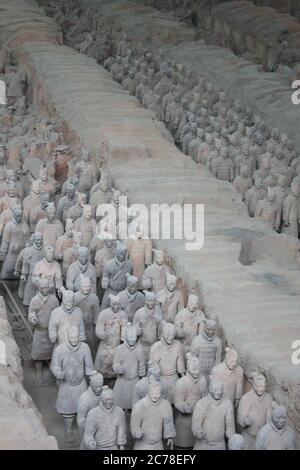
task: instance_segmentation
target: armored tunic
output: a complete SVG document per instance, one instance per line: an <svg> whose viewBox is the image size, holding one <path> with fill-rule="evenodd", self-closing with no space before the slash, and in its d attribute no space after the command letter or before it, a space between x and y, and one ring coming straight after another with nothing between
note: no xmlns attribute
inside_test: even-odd
<svg viewBox="0 0 300 470"><path fill-rule="evenodd" d="M145 360L147 362L149 358L150 349L153 344L158 341L159 333L160 319L155 315L155 311L149 312L146 306L145 306L137 310L133 318L133 323L137 328L137 332L139 336L139 341L143 348Z"/></svg>
<svg viewBox="0 0 300 470"><path fill-rule="evenodd" d="M165 399L161 398L157 403L153 403L147 395L146 397L137 402L133 407L130 426L132 435L135 436L135 434L138 430L142 430L143 434L141 439L136 440L134 447L134 450L163 450L163 444L162 439L169 439L174 437L176 433L174 425L172 408L169 402Z"/></svg>
<svg viewBox="0 0 300 470"><path fill-rule="evenodd" d="M144 294L143 293L138 291L134 294L130 294L130 292L126 289L121 292L120 292L119 296L122 308L124 310L127 315L128 319L128 321L132 322L135 314L137 310L138 310L144 306L145 298Z"/></svg>
<svg viewBox="0 0 300 470"><path fill-rule="evenodd" d="M58 413L65 415L71 415L77 413L79 399L83 392L87 390L85 375L89 375L93 370L93 363L90 351L88 346L86 343L80 342L76 348L74 348L67 343L60 344L54 351L53 354L51 366L51 370L55 377L58 378L58 393L55 407ZM63 372L65 377L61 380L58 375Z"/></svg>
<svg viewBox="0 0 300 470"><path fill-rule="evenodd" d="M55 292L55 290L59 290L62 286L62 279L61 268L58 262L55 261L49 262L44 258L35 264L33 269L32 276L32 281L35 286L40 277L48 280L51 294Z"/></svg>
<svg viewBox="0 0 300 470"><path fill-rule="evenodd" d="M167 272L170 273L168 266L164 265L158 265L157 263L153 263L153 264L147 267L144 272L142 283L145 289L152 290L155 294L162 290L165 286L165 281Z"/></svg>
<svg viewBox="0 0 300 470"><path fill-rule="evenodd" d="M55 245L55 256L58 261L62 260L63 258L64 253L71 247L73 246L73 242L72 237L67 236L66 232L65 234L58 238Z"/></svg>
<svg viewBox="0 0 300 470"><path fill-rule="evenodd" d="M82 245L88 248L90 247L90 244L93 238L96 231L97 223L94 219L88 220L83 216L79 217L74 223L74 229L79 232L81 232L83 237L82 241Z"/></svg>
<svg viewBox="0 0 300 470"><path fill-rule="evenodd" d="M195 438L192 432L192 416L195 405L200 399L207 395L207 382L204 376L200 376L199 379L195 379L188 374L178 380L175 387L175 392L174 405L178 412L176 416L175 422L176 436L174 442L175 445L182 448L193 447L195 442Z"/></svg>
<svg viewBox="0 0 300 470"><path fill-rule="evenodd" d="M160 305L163 313L163 317L166 322L174 323L175 318L178 312L184 308L184 299L182 293L179 289L175 289L172 293L166 287L157 293L157 301Z"/></svg>
<svg viewBox="0 0 300 470"><path fill-rule="evenodd" d="M56 219L52 222L49 222L47 218L43 218L45 219L42 219L36 224L35 231L43 234L43 238L44 246L49 245L55 247L55 244L58 238L64 234L64 228L60 220Z"/></svg>
<svg viewBox="0 0 300 470"><path fill-rule="evenodd" d="M132 264L127 260L122 262L118 261L116 256L105 264L102 279L102 283L108 281L108 286L104 294L101 305L101 309L107 308L109 304L109 294L118 294L126 288L127 280L126 273L132 274L133 270Z"/></svg>
<svg viewBox="0 0 300 470"><path fill-rule="evenodd" d="M209 338L203 331L203 333L195 337L192 342L191 347L191 353L197 357L200 361L201 371L205 376L207 381L213 367L217 364L221 362L222 347L221 340L216 336Z"/></svg>
<svg viewBox="0 0 300 470"><path fill-rule="evenodd" d="M180 341L183 347L183 351L186 353L190 351L191 346L193 339L203 331L203 323L205 316L203 312L199 310L192 312L187 308L185 308L177 313L174 323L176 327Z"/></svg>
<svg viewBox="0 0 300 470"><path fill-rule="evenodd" d="M50 316L49 325L49 337L51 342L61 344L66 341L66 334L68 330L75 326L79 328L79 337L80 341L85 341L86 337L85 332L82 312L78 307L74 307L72 311L67 311L62 304L53 310Z"/></svg>
<svg viewBox="0 0 300 470"><path fill-rule="evenodd" d="M50 294L44 297L39 293L31 299L29 307L28 316L29 322L33 317L39 321L34 328L34 333L32 343L31 356L33 360L42 361L51 359L54 346L51 342L49 338L48 326L51 312L59 306L59 303L55 295Z"/></svg>
<svg viewBox="0 0 300 470"><path fill-rule="evenodd" d="M89 278L91 282L92 286L92 292L96 294L96 275L95 268L90 262L83 266L78 262L80 261L76 261L70 265L67 272L66 279L66 286L68 290L72 290L74 292L78 292L80 289L81 276Z"/></svg>
<svg viewBox="0 0 300 470"><path fill-rule="evenodd" d="M295 434L293 430L288 426L284 426L283 429L279 430L273 425L272 421L268 422L259 432L256 439L255 448L257 450L295 450Z"/></svg>
<svg viewBox="0 0 300 470"><path fill-rule="evenodd" d="M235 400L239 400L242 396L243 390L243 370L241 366L237 366L236 368L232 370L228 368L225 362L221 362L214 367L211 372L212 377L218 381L222 382L223 386L223 396L230 399L233 404Z"/></svg>

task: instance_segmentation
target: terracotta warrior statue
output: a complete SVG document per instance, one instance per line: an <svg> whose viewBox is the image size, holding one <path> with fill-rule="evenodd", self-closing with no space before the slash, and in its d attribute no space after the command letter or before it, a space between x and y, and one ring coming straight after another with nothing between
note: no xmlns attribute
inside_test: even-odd
<svg viewBox="0 0 300 470"><path fill-rule="evenodd" d="M143 238L143 231L140 226L136 228L135 233L131 235L127 242L128 256L129 260L132 264L133 268L133 274L140 280L142 280L145 268L151 264L152 260L152 241L148 238Z"/></svg>
<svg viewBox="0 0 300 470"><path fill-rule="evenodd" d="M229 156L228 148L224 147L222 147L221 152L221 156L215 160L212 164L212 172L214 176L218 179L230 182L233 182L234 178L234 163Z"/></svg>
<svg viewBox="0 0 300 470"><path fill-rule="evenodd" d="M149 381L152 376L161 383L160 377L160 369L159 365L155 362L149 360L147 363L147 375L139 380L135 386L132 397L132 407L138 401L146 396L149 390ZM167 399L167 389L162 384L162 397Z"/></svg>
<svg viewBox="0 0 300 470"><path fill-rule="evenodd" d="M43 234L36 232L31 236L32 242L32 246L26 251L21 269L20 282L24 283L25 285L23 300L24 306L28 307L32 298L34 297L36 290L36 286L34 285L32 277L34 269L37 263L42 260L44 256L43 245Z"/></svg>
<svg viewBox="0 0 300 470"><path fill-rule="evenodd" d="M137 333L139 337L139 343L142 345L145 359L146 363L149 358L150 349L153 344L158 341L159 335L160 325L161 319L157 316L155 307L156 305L156 297L154 293L149 291L144 291L145 298L144 299L145 303L144 306L137 310L133 318L133 323L137 329Z"/></svg>
<svg viewBox="0 0 300 470"><path fill-rule="evenodd" d="M61 268L58 262L54 258L54 247L47 244L44 248L44 258L37 262L33 269L32 276L32 282L37 288L39 279L42 278L48 279L49 282L50 292L53 293L56 291L59 296L60 294L60 290L62 287L62 279Z"/></svg>
<svg viewBox="0 0 300 470"><path fill-rule="evenodd" d="M158 250L154 249L154 259L153 263L145 269L142 281L143 287L148 290L152 290L156 295L160 291L164 289L165 285L166 277L167 272L170 273L170 269L164 262L164 254L163 250Z"/></svg>
<svg viewBox="0 0 300 470"><path fill-rule="evenodd" d="M211 377L223 383L223 394L225 398L229 398L233 404L235 408L237 408L241 397L243 392L243 371L242 367L238 365L238 354L236 350L230 347L226 347L224 361L214 366L211 372Z"/></svg>
<svg viewBox="0 0 300 470"><path fill-rule="evenodd" d="M143 307L145 302L145 295L141 292L138 291L139 278L131 275L132 274L126 273L127 280L127 284L125 289L119 293L122 308L125 312L129 321L132 322L136 311Z"/></svg>
<svg viewBox="0 0 300 470"><path fill-rule="evenodd" d="M103 274L106 263L114 257L115 253L115 248L116 248L114 239L109 238L105 238L103 241L103 246L96 251L94 259L96 274L98 282L97 292L100 299L102 299L103 295L102 286L101 288Z"/></svg>
<svg viewBox="0 0 300 470"><path fill-rule="evenodd" d="M97 181L97 173L95 165L91 162L90 151L82 147L81 152L82 159L75 165L74 171L78 176L79 180L78 189L81 193L85 193L89 196L90 191L92 187Z"/></svg>
<svg viewBox="0 0 300 470"><path fill-rule="evenodd" d="M87 195L84 193L77 192L76 195L76 201L74 205L67 211L67 218L71 218L74 222L83 215L83 208L87 203L87 199L88 201Z"/></svg>
<svg viewBox="0 0 300 470"><path fill-rule="evenodd" d="M23 279L21 280L20 278L24 261L24 260L28 255L30 252L32 245L32 234L30 238L31 239L28 239L25 245L25 246L18 254L15 266L14 277L14 278L19 279L18 296L21 300L24 297L25 285L26 284Z"/></svg>
<svg viewBox="0 0 300 470"><path fill-rule="evenodd" d="M218 324L216 320L210 319L206 319L204 322L204 328L202 332L197 336L193 340L191 346L191 353L199 358L200 363L201 367L201 372L205 375L207 380L210 374L213 367L221 362L222 348L222 344L220 339L217 335L217 328Z"/></svg>
<svg viewBox="0 0 300 470"><path fill-rule="evenodd" d="M190 352L191 345L194 337L198 335L203 331L204 327L204 323L205 317L204 313L200 310L199 305L199 297L191 293L188 297L187 307L183 309L178 312L175 318L174 324L176 328L177 333L177 337L179 338L185 353Z"/></svg>
<svg viewBox="0 0 300 470"><path fill-rule="evenodd" d="M27 223L22 221L22 207L19 205L13 207L13 220L5 225L0 248L0 261L3 261L1 272L1 279L15 279L14 272L15 274L15 267L17 259L19 253L25 246L30 237L29 227L28 227Z"/></svg>
<svg viewBox="0 0 300 470"><path fill-rule="evenodd" d="M51 313L49 321L49 337L50 341L54 344L60 344L64 342L66 333L71 327L76 326L79 331L79 340L85 342L86 338L84 326L83 315L79 307L75 306L74 301L74 294L72 291L64 290L62 298L62 304L53 310Z"/></svg>
<svg viewBox="0 0 300 470"><path fill-rule="evenodd" d="M80 280L82 275L90 279L93 293L96 293L96 274L95 267L90 263L89 259L90 257L88 248L82 245L78 250L78 259L73 263L69 267L67 271L66 280L66 285L67 289L76 292L80 291Z"/></svg>
<svg viewBox="0 0 300 470"><path fill-rule="evenodd" d="M267 196L259 201L258 201L255 212L255 217L259 218L263 221L273 230L278 231L280 227L281 223L281 212L279 207L276 203L276 194L273 188L269 187L268 189Z"/></svg>
<svg viewBox="0 0 300 470"><path fill-rule="evenodd" d="M62 267L62 273L64 280L66 277L69 266L77 260L79 256L79 249L82 245L82 233L73 230L72 233L72 246L65 251L63 252ZM69 220L73 220L71 219L66 219Z"/></svg>
<svg viewBox="0 0 300 470"><path fill-rule="evenodd" d="M114 405L114 395L112 390L108 386L104 386L101 393L99 405L89 411L87 416L84 434L84 443L87 449L92 450L124 450L127 441L126 434L125 413L120 407Z"/></svg>
<svg viewBox="0 0 300 470"><path fill-rule="evenodd" d="M161 339L152 345L150 352L149 359L158 363L160 367L161 375L161 381L166 387L168 391L168 399L172 405L174 402L175 386L179 376L183 376L185 372L185 367L182 349L182 347L179 341L175 340L176 330L173 324L163 321L161 325L162 326Z"/></svg>
<svg viewBox="0 0 300 470"><path fill-rule="evenodd" d="M0 214L6 210L10 208L11 209L16 205L21 204L21 202L18 198L16 192L16 184L13 182L8 182L5 187L5 191L4 195L0 198Z"/></svg>
<svg viewBox="0 0 300 470"><path fill-rule="evenodd" d="M73 228L74 228L72 219L67 219L66 222L65 229L65 233L57 239L56 243L55 244L55 257L57 261L62 261L64 254L66 250L73 246Z"/></svg>
<svg viewBox="0 0 300 470"><path fill-rule="evenodd" d="M209 391L208 395L198 401L194 409L192 419L192 431L195 437L195 441L194 450L226 450L225 438L229 439L235 432L234 412L232 402L223 396L223 383L213 379L209 383Z"/></svg>
<svg viewBox="0 0 300 470"><path fill-rule="evenodd" d="M80 341L80 336L78 327L74 326L65 331L65 340L54 350L51 365L51 370L58 382L58 393L55 407L58 413L61 414L64 420L65 432L65 440L67 444L73 444L75 440L72 430L73 421L77 413L80 396L87 390L87 385L85 376L93 372L93 363L89 347L86 343Z"/></svg>
<svg viewBox="0 0 300 470"><path fill-rule="evenodd" d="M199 359L187 352L186 359L187 368L186 375L178 380L175 387L175 392L174 405L177 411L175 422L176 436L174 440L175 446L181 448L192 448L195 443L195 438L192 432L192 416L195 405L200 399L207 395L207 382L205 377L201 373L201 369Z"/></svg>
<svg viewBox="0 0 300 470"><path fill-rule="evenodd" d="M41 193L40 197L40 201L39 205L35 206L29 213L29 224L30 232L33 233L36 231L36 226L39 221L46 218L47 216L47 209L50 199L50 195L47 193Z"/></svg>
<svg viewBox="0 0 300 470"><path fill-rule="evenodd" d="M118 294L126 288L127 282L127 273L132 274L133 270L132 264L127 259L127 250L126 246L122 244L118 244L116 248L114 257L105 264L102 279L102 289L105 290L101 305L101 310L105 309L109 304L109 294Z"/></svg>
<svg viewBox="0 0 300 470"><path fill-rule="evenodd" d="M243 201L244 200L246 192L250 189L251 189L253 185L251 177L249 175L249 169L248 165L241 165L240 170L240 174L234 179L233 184L233 185L242 196Z"/></svg>
<svg viewBox="0 0 300 470"><path fill-rule="evenodd" d="M298 237L300 222L300 188L297 182L293 181L290 187L290 191L288 195L285 199L283 204L282 215L283 222L282 231L284 233L291 236Z"/></svg>
<svg viewBox="0 0 300 470"><path fill-rule="evenodd" d="M30 213L34 208L39 206L40 204L40 199L41 191L40 184L39 180L32 180L31 187L31 191L29 195L24 198L23 203L23 219L30 227ZM33 230L30 231L33 232Z"/></svg>
<svg viewBox="0 0 300 470"><path fill-rule="evenodd" d="M95 360L95 368L103 374L104 378L114 378L116 374L113 369L113 361L115 352L117 348L125 338L125 333L127 322L127 318L126 313L122 310L119 296L110 294L110 307L101 311L98 317L96 325L96 336L101 340L100 343Z"/></svg>
<svg viewBox="0 0 300 470"><path fill-rule="evenodd" d="M170 323L174 323L176 315L180 311L184 308L184 300L182 292L177 288L177 277L167 272L166 274L165 285L164 289L157 293L156 298L161 310L163 319Z"/></svg>
<svg viewBox="0 0 300 470"><path fill-rule="evenodd" d="M295 433L292 428L287 425L287 411L285 407L277 404L276 402L272 402L272 412L271 417L268 423L263 426L260 430L257 435L255 446L255 450L295 450Z"/></svg>
<svg viewBox="0 0 300 470"><path fill-rule="evenodd" d="M88 416L89 411L93 409L99 405L100 401L100 397L103 387L103 375L96 371L92 371L89 376L90 384L87 390L83 392L79 399L78 403L77 416L77 423L81 437L80 450L87 450L87 449L84 443L83 437L86 424L87 414Z"/></svg>
<svg viewBox="0 0 300 470"><path fill-rule="evenodd" d="M57 207L56 217L65 225L67 217L68 211L71 207L73 207L76 201L75 200L75 188L73 184L69 183L66 186L65 191L66 189L66 193L65 195L60 197Z"/></svg>
<svg viewBox="0 0 300 470"><path fill-rule="evenodd" d="M246 450L255 450L255 441L259 430L269 422L272 412L272 396L266 392L266 381L265 376L257 372L252 372L249 378L252 388L250 391L243 395L240 401L238 410L237 423L241 426Z"/></svg>
<svg viewBox="0 0 300 470"><path fill-rule="evenodd" d="M89 247L97 228L97 223L95 219L93 219L92 214L92 206L88 205L84 205L83 207L83 211L82 216L77 219L74 223L74 226L75 230L80 231L83 235L83 243L82 241L83 246Z"/></svg>
<svg viewBox="0 0 300 470"><path fill-rule="evenodd" d="M125 341L116 348L113 360L113 370L117 375L117 379L114 386L114 403L124 410L131 410L132 406L132 399L135 387L140 378L146 376L145 360L141 344L137 342L137 331L135 326L128 322L125 333Z"/></svg>
<svg viewBox="0 0 300 470"><path fill-rule="evenodd" d="M49 292L49 283L47 279L40 279L38 285L38 292L32 299L29 306L28 315L28 320L34 329L31 351L31 355L36 367L36 385L46 384L46 379L43 373L43 363L47 363L50 362L52 355L54 346L52 342L50 341L49 336L48 328L51 312L59 306L59 303L55 295Z"/></svg>
<svg viewBox="0 0 300 470"><path fill-rule="evenodd" d="M90 348L93 357L95 357L96 351L96 346L95 327L100 309L99 300L96 294L92 290L92 284L89 278L82 275L80 282L80 290L74 294L74 302L75 306L79 307L83 315L84 327L85 327L86 341Z"/></svg>
<svg viewBox="0 0 300 470"><path fill-rule="evenodd" d="M250 217L254 217L258 203L261 200L266 196L266 191L262 184L262 178L258 176L254 178L254 184L250 189L246 191L244 198L244 201L248 210Z"/></svg>
<svg viewBox="0 0 300 470"><path fill-rule="evenodd" d="M167 439L167 447L173 450L173 439L176 434L174 425L172 408L168 400L161 397L161 383L153 376L149 378L149 387L147 395L134 405L132 410L130 426L132 435L135 440L134 450L163 450L163 439Z"/></svg>
<svg viewBox="0 0 300 470"><path fill-rule="evenodd" d="M54 203L49 202L46 211L46 217L38 222L34 230L43 234L44 244L54 246L58 238L64 234L64 228L62 222L56 218L56 211Z"/></svg>
<svg viewBox="0 0 300 470"><path fill-rule="evenodd" d="M58 183L53 177L49 176L47 166L41 166L39 173L39 179L42 193L49 193L51 201L52 200L54 200L55 195L59 188L59 184Z"/></svg>

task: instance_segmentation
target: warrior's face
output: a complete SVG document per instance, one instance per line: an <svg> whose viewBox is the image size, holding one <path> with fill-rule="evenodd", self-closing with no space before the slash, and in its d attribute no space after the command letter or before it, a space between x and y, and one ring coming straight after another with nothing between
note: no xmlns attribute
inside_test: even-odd
<svg viewBox="0 0 300 470"><path fill-rule="evenodd" d="M48 173L46 168L41 168L40 173L40 178L42 182L47 182L48 178Z"/></svg>
<svg viewBox="0 0 300 470"><path fill-rule="evenodd" d="M92 390L96 396L100 396L103 386L103 379L101 375L99 374L98 373L99 377L98 376L92 379L90 385Z"/></svg>
<svg viewBox="0 0 300 470"><path fill-rule="evenodd" d="M75 328L71 330L67 333L67 336L68 340L71 345L71 346L76 347L79 343L79 332L78 328Z"/></svg>
<svg viewBox="0 0 300 470"><path fill-rule="evenodd" d="M154 258L155 262L159 265L162 265L164 261L164 257L162 252L161 251L157 251L155 254Z"/></svg>
<svg viewBox="0 0 300 470"><path fill-rule="evenodd" d="M102 391L101 398L101 402L104 407L106 410L110 410L113 406L113 394L112 390L107 391L103 392Z"/></svg>
<svg viewBox="0 0 300 470"><path fill-rule="evenodd" d="M42 234L38 235L36 233L33 237L33 243L36 248L40 249L42 247L43 243L43 238Z"/></svg>
<svg viewBox="0 0 300 470"><path fill-rule="evenodd" d="M149 388L148 395L150 399L153 403L157 403L160 400L161 396L161 387L160 382L154 379L152 379L149 385Z"/></svg>
<svg viewBox="0 0 300 470"><path fill-rule="evenodd" d="M212 338L215 335L216 329L215 325L211 324L206 322L205 324L204 331L206 335L208 338Z"/></svg>
<svg viewBox="0 0 300 470"><path fill-rule="evenodd" d="M171 345L172 345L175 339L175 329L173 325L168 325L164 327L163 326L162 335L162 336L166 344Z"/></svg>
<svg viewBox="0 0 300 470"><path fill-rule="evenodd" d="M146 296L145 301L145 306L146 306L148 310L154 310L155 302L155 298L149 298L149 297L147 298Z"/></svg>
<svg viewBox="0 0 300 470"><path fill-rule="evenodd" d="M218 401L221 400L221 399L223 395L223 387L222 383L218 382L211 382L209 388L210 395L212 396L214 400Z"/></svg>
<svg viewBox="0 0 300 470"><path fill-rule="evenodd" d="M285 407L278 407L278 409L273 410L272 418L272 421L277 429L280 430L285 426L287 418L287 414L285 409L283 408Z"/></svg>
<svg viewBox="0 0 300 470"><path fill-rule="evenodd" d="M126 341L128 345L132 347L136 344L137 340L137 336L136 331L133 330L135 329L130 328L126 330Z"/></svg>
<svg viewBox="0 0 300 470"><path fill-rule="evenodd" d="M187 362L187 370L190 375L191 376L195 379L197 379L199 378L201 374L201 370L199 361L197 358L193 358Z"/></svg>
<svg viewBox="0 0 300 470"><path fill-rule="evenodd" d="M53 222L55 219L55 214L56 212L55 207L50 207L48 206L46 214L47 214L47 218L49 222Z"/></svg>
<svg viewBox="0 0 300 470"><path fill-rule="evenodd" d="M39 291L43 297L47 297L49 293L49 285L47 286L40 286Z"/></svg>
<svg viewBox="0 0 300 470"><path fill-rule="evenodd" d="M265 392L266 384L265 378L263 377L259 377L254 379L252 385L255 392L258 396L262 396Z"/></svg>
<svg viewBox="0 0 300 470"><path fill-rule="evenodd" d="M127 283L127 289L129 293L133 295L134 294L137 292L138 288L138 283L134 281L131 281Z"/></svg>
<svg viewBox="0 0 300 470"><path fill-rule="evenodd" d="M112 300L111 303L111 308L114 313L118 313L121 307L120 302L119 300Z"/></svg>
<svg viewBox="0 0 300 470"><path fill-rule="evenodd" d="M117 250L116 255L116 259L117 257L118 261L122 262L126 259L127 251L125 250Z"/></svg>
<svg viewBox="0 0 300 470"><path fill-rule="evenodd" d="M90 279L85 279L81 282L81 286L80 286L82 294L87 295L91 292L91 284Z"/></svg>
<svg viewBox="0 0 300 470"><path fill-rule="evenodd" d="M65 309L65 310L70 311L72 311L74 306L74 293L72 292L65 292L63 296L62 302Z"/></svg>
<svg viewBox="0 0 300 470"><path fill-rule="evenodd" d="M45 256L46 260L50 263L54 260L54 248L51 246L47 246L45 249Z"/></svg>
<svg viewBox="0 0 300 470"><path fill-rule="evenodd" d="M187 305L190 312L194 313L198 308L199 300L197 296L194 296L190 295L188 299L188 301Z"/></svg>

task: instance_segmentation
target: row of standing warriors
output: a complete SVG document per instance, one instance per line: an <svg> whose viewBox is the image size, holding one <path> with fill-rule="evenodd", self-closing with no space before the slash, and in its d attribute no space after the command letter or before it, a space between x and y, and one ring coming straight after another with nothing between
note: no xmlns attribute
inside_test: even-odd
<svg viewBox="0 0 300 470"><path fill-rule="evenodd" d="M56 198L54 190L34 203L33 192L9 208L13 218L4 223L0 251L2 261L1 278L6 279L19 279L19 294L28 310L28 320L33 329L32 358L35 362L37 384L44 383L48 362L58 385L56 409L64 418L66 441L71 444L74 439L72 428L76 416L82 439L80 448L97 449L123 449L127 442L134 442L134 449L162 449L164 444L169 447L204 449L292 449L295 444L295 432L288 426L286 408L275 403L266 391L266 380L262 374L254 371L250 378L251 390L244 394L244 376L237 353L232 346L226 348L224 357L216 320L206 318L200 307L199 297L191 292L186 299L179 281L166 262L164 251L153 249L151 240L144 238L140 226L134 226L130 216L127 222L132 235L126 242L107 238L103 240L97 236L97 226L92 201L94 194L100 192L117 207L119 193L110 189L109 178L105 170L98 181L81 177L83 173L77 172L79 184L85 184L85 193L74 193L71 175ZM85 169L92 166L87 150L82 149L82 159L75 165ZM27 221L43 203L43 217ZM130 419L130 432L126 427L126 419ZM77 203L71 205L73 195ZM104 380L112 387L103 386ZM18 187L18 178L12 185Z"/></svg>
<svg viewBox="0 0 300 470"><path fill-rule="evenodd" d="M79 8L71 10L52 5L66 42L79 51L93 57L107 69L115 80L120 83L129 94L137 97L145 108L152 110L158 120L163 121L178 147L197 162L205 165L216 178L233 183L245 204L251 217L258 217L274 230L296 237L299 237L300 205L300 158L295 150L293 142L276 128L268 129L262 116L255 115L250 106L244 109L238 99L233 102L226 93L174 60L165 56L160 50L145 49L141 54L134 50L133 43L126 34L122 34L114 24L98 12L90 8L83 11Z"/></svg>

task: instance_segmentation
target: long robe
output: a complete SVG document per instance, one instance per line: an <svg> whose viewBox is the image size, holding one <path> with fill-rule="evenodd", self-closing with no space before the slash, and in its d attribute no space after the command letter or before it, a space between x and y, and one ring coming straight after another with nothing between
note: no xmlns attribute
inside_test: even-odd
<svg viewBox="0 0 300 470"><path fill-rule="evenodd" d="M174 404L177 411L175 422L176 436L174 440L174 445L184 448L193 447L195 442L195 438L192 432L192 416L195 405L200 399L207 395L207 382L204 376L200 376L197 380L188 374L178 380L175 387L175 391ZM186 411L185 407L187 404L190 408L189 412Z"/></svg>
<svg viewBox="0 0 300 470"><path fill-rule="evenodd" d="M132 398L136 384L139 380L139 378L145 376L146 372L144 355L142 346L138 343L133 347L131 347L125 342L117 347L113 359L113 369L117 375L117 379L114 386L114 403L118 406L125 410L128 410L132 408ZM120 366L125 368L124 373L120 374L118 372Z"/></svg>
<svg viewBox="0 0 300 470"><path fill-rule="evenodd" d="M196 438L194 448L194 450L226 450L225 439L225 435L228 438L235 433L235 426L233 405L229 399L223 398L217 401L213 399L209 394L203 398L199 400L195 406L192 418L192 431ZM200 429L205 433L202 439L197 439L197 433Z"/></svg>
<svg viewBox="0 0 300 470"><path fill-rule="evenodd" d="M175 437L176 433L174 425L172 408L169 402L165 399L161 398L157 403L153 403L148 396L137 401L132 410L130 427L133 437L138 430L142 430L143 432L142 438L135 441L134 450L163 450L163 439L170 439Z"/></svg>
<svg viewBox="0 0 300 470"><path fill-rule="evenodd" d="M272 412L272 398L270 394L266 393L259 397L252 388L250 391L243 395L240 401L238 409L237 422L242 428L242 435L244 439L245 450L255 450L255 441L259 431L270 419ZM246 417L250 417L251 422L250 426L246 425L245 420Z"/></svg>
<svg viewBox="0 0 300 470"><path fill-rule="evenodd" d="M81 437L80 450L87 450L86 446L85 446L83 437L86 424L87 414L88 416L89 411L99 405L100 399L100 394L96 396L90 386L85 392L83 392L79 399L77 413L77 423L80 433Z"/></svg>
<svg viewBox="0 0 300 470"><path fill-rule="evenodd" d="M89 375L93 370L93 363L88 344L80 342L76 348L71 347L68 343L61 344L54 350L51 365L51 371L58 380L58 393L55 407L58 413L65 415L69 415L77 413L79 399L83 392L87 390L85 375ZM64 372L64 377L61 381L58 376L60 372Z"/></svg>
<svg viewBox="0 0 300 470"><path fill-rule="evenodd" d="M177 339L170 345L164 342L164 340L160 340L153 344L150 351L149 359L153 361L157 362L160 368L161 378L161 382L165 384L167 388L168 392L168 398L169 402L173 405L174 401L175 390L175 386L179 376L178 374L182 375L185 371L185 367L181 343Z"/></svg>
<svg viewBox="0 0 300 470"><path fill-rule="evenodd" d="M34 327L34 331L32 343L31 354L32 359L40 361L46 360L50 360L52 356L54 346L52 342L50 341L49 336L48 328L51 312L59 306L59 303L56 297L52 293L44 297L39 293L33 297L29 305L28 318L29 322L33 318L37 319L38 323Z"/></svg>
<svg viewBox="0 0 300 470"><path fill-rule="evenodd" d="M115 313L109 308L101 311L98 317L96 325L96 336L101 340L100 343L95 360L95 369L102 373L105 378L112 378L116 376L115 372L113 370L113 360L116 349L125 338L125 331L127 324L127 315L123 310L119 310L119 312Z"/></svg>
<svg viewBox="0 0 300 470"><path fill-rule="evenodd" d="M14 275L16 262L18 257L19 252L24 248L26 243L30 236L29 228L26 222L17 223L13 220L7 224L4 229L0 248L0 252L5 255L1 271L1 279L15 279Z"/></svg>
<svg viewBox="0 0 300 470"><path fill-rule="evenodd" d="M100 402L98 406L89 411L87 417L84 435L84 442L87 448L91 440L96 440L96 450L118 450L118 446L125 446L126 442L126 433L125 416L124 412L121 408L114 406L109 410L105 409L103 405Z"/></svg>
<svg viewBox="0 0 300 470"><path fill-rule="evenodd" d="M74 300L74 304L79 307L82 312L83 318L86 337L86 341L89 346L91 350L92 356L94 357L96 353L96 347L95 326L100 310L99 300L96 294L92 293L92 292L86 295L80 292L75 292Z"/></svg>

